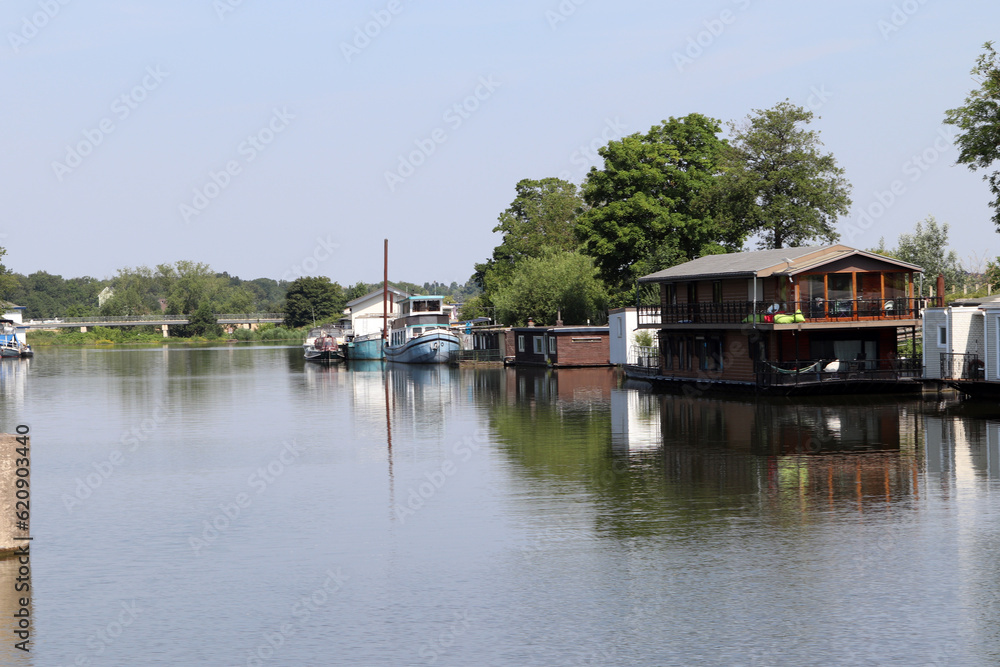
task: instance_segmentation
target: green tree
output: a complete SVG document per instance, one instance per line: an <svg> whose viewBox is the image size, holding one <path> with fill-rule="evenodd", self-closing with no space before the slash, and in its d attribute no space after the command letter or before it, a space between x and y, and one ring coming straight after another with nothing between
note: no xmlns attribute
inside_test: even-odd
<svg viewBox="0 0 1000 667"><path fill-rule="evenodd" d="M7 268L4 264L0 263L0 300L9 300L12 294L19 286L18 278L14 275L11 269ZM7 254L6 248L0 247L0 260Z"/></svg>
<svg viewBox="0 0 1000 667"><path fill-rule="evenodd" d="M502 234L501 243L495 247L491 258L484 263L477 264L474 279L486 294L487 304L495 291L507 285L512 278L519 263L526 259L540 256L549 251L574 251L580 244L574 232L575 221L584 204L575 184L556 178L549 177L539 180L523 179L515 185L516 195L510 206L501 213L493 232Z"/></svg>
<svg viewBox="0 0 1000 667"><path fill-rule="evenodd" d="M158 300L163 293L155 275L148 267L140 266L133 268L126 267L118 270L117 275L111 279L111 286L113 290L113 296L104 303L100 310L102 316L136 316L145 315L159 310Z"/></svg>
<svg viewBox="0 0 1000 667"><path fill-rule="evenodd" d="M957 253L953 250L948 250L948 224L939 225L933 216L928 216L925 220L917 223L913 234L900 234L897 249L889 251L890 255L904 261L921 266L924 270L925 280L929 280L933 284L939 274L944 274L946 290L951 290L960 285L964 274L961 268Z"/></svg>
<svg viewBox="0 0 1000 667"><path fill-rule="evenodd" d="M727 216L735 227L748 236L758 236L760 249L769 249L801 245L813 239L834 243L839 237L833 226L838 216L847 214L851 204L850 185L831 153L822 153L819 133L805 128L813 119L813 112L785 101L765 110L755 110L741 125L731 121L728 125L733 137L723 152L723 173L711 195L716 211Z"/></svg>
<svg viewBox="0 0 1000 667"><path fill-rule="evenodd" d="M718 164L723 146L718 121L699 114L690 114L680 119L672 118L653 127L644 135L637 133L612 142L598 151L604 161L603 169L592 168L583 186L583 198L590 208L577 218L576 230L587 254L593 257L601 277L617 294L632 293L636 278L644 272L662 269L657 260L675 262L696 258L708 248L737 250L744 239L712 217L705 198L719 170Z"/></svg>
<svg viewBox="0 0 1000 667"><path fill-rule="evenodd" d="M540 324L554 324L560 312L563 321L570 324L584 324L588 319L593 323L606 323L607 293L604 284L598 277L592 258L576 252L560 251L551 251L540 257L528 258L519 263L516 272L509 284L496 291L494 298L498 321L508 324L523 325L530 316Z"/></svg>
<svg viewBox="0 0 1000 667"><path fill-rule="evenodd" d="M203 301L196 308L189 318L188 324L184 327L183 335L188 337L201 336L208 338L217 338L223 334L222 327L218 324L217 319L208 301Z"/></svg>
<svg viewBox="0 0 1000 667"><path fill-rule="evenodd" d="M959 131L956 142L960 150L956 163L967 165L970 170L987 170L1000 159L1000 59L994 49L993 42L986 42L971 72L974 79L979 85L966 97L965 104L945 112L945 122L957 127ZM994 208L993 222L1000 232L1000 170L995 170L982 176L988 183L994 198L990 205Z"/></svg>
<svg viewBox="0 0 1000 667"><path fill-rule="evenodd" d="M328 277L305 277L297 279L290 284L287 292L284 309L286 327L299 327L311 324L316 324L340 317L347 301L343 288L337 283L332 283Z"/></svg>

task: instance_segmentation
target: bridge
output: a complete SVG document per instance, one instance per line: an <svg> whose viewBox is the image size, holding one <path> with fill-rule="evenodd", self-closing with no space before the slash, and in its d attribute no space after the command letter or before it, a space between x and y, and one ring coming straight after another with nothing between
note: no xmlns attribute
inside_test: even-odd
<svg viewBox="0 0 1000 667"><path fill-rule="evenodd" d="M168 336L169 326L189 324L189 315L169 315L159 314L157 315L110 317L71 317L23 320L21 326L32 329L79 328L81 332L86 332L89 327L140 326L160 326L164 337ZM255 330L263 323L279 324L284 321L284 313L255 313L251 314L215 314L218 324L228 328L242 328Z"/></svg>

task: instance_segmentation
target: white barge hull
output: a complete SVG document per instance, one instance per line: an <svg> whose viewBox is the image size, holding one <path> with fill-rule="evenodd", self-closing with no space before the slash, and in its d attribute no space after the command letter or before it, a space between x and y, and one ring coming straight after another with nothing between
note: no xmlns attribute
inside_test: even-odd
<svg viewBox="0 0 1000 667"><path fill-rule="evenodd" d="M449 332L441 331L432 331L409 340L402 345L385 347L385 358L391 362L417 364L438 364L447 363L453 351L457 352L460 348L460 342L458 336Z"/></svg>

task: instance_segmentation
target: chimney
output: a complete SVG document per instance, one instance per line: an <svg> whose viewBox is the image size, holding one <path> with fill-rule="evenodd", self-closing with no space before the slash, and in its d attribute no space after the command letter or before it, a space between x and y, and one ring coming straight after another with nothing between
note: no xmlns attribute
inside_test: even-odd
<svg viewBox="0 0 1000 667"><path fill-rule="evenodd" d="M945 294L945 282L943 274L939 272L937 279L937 286L936 290L937 304L938 307L943 307L945 304L944 298Z"/></svg>

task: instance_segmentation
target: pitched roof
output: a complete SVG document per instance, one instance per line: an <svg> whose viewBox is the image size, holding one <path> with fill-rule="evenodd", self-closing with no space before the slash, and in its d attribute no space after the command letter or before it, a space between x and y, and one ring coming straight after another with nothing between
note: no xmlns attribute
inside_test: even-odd
<svg viewBox="0 0 1000 667"><path fill-rule="evenodd" d="M827 246L806 246L705 256L640 278L638 282L656 282L672 280L753 277L761 277L775 273L794 275L841 258L858 255L886 262L908 270L922 272L922 268L896 259L841 245Z"/></svg>
<svg viewBox="0 0 1000 667"><path fill-rule="evenodd" d="M384 290L380 288L369 293L354 299L345 304L345 310L370 299L376 296L381 296ZM394 287L389 284L388 291L396 295L406 295L407 293Z"/></svg>

